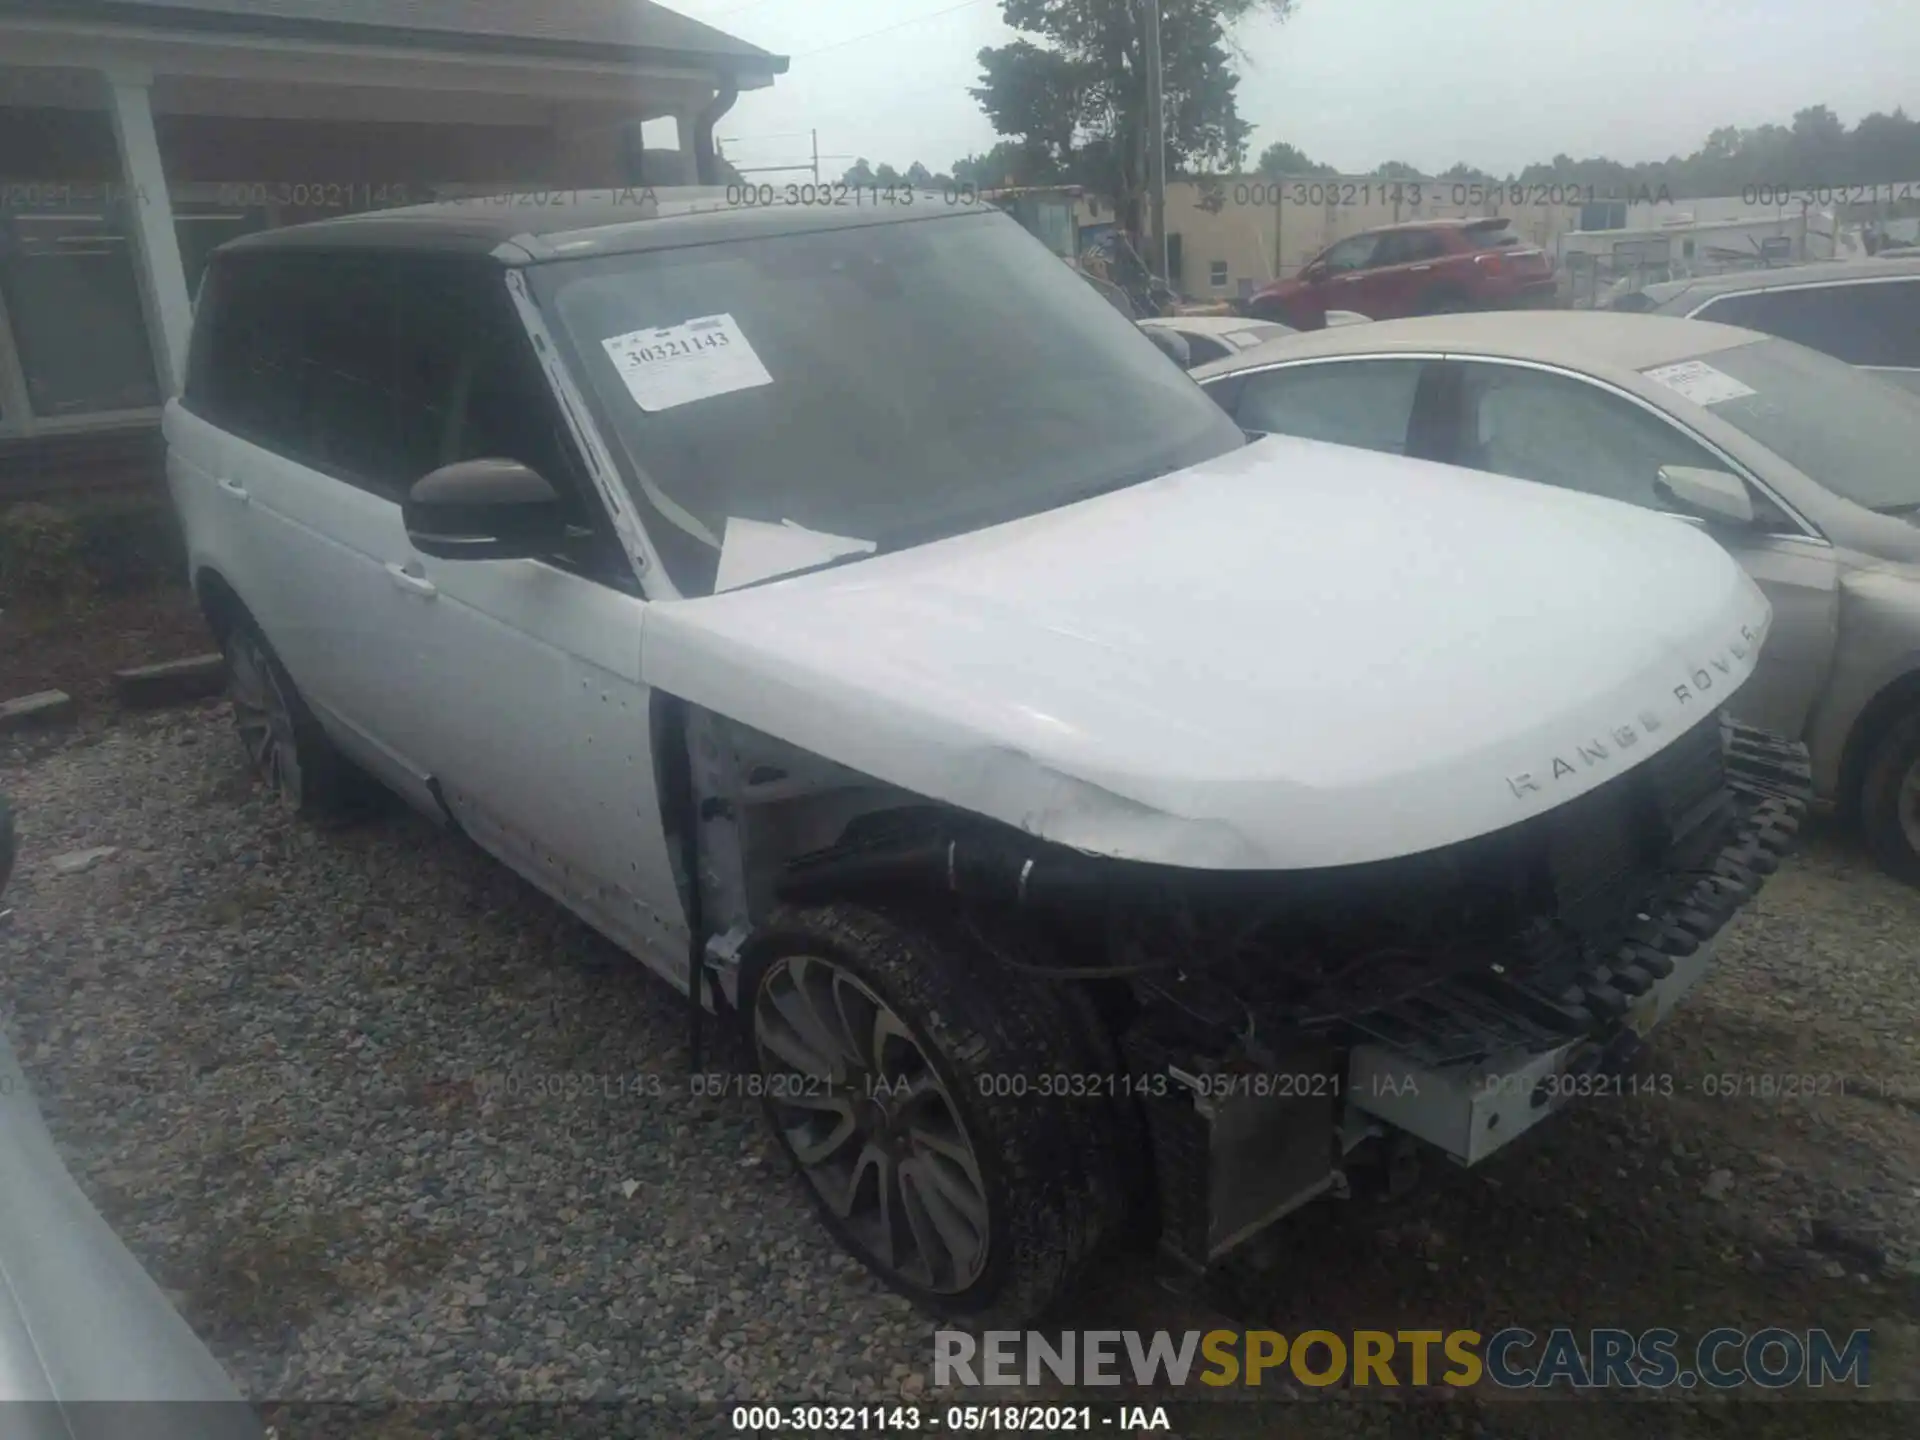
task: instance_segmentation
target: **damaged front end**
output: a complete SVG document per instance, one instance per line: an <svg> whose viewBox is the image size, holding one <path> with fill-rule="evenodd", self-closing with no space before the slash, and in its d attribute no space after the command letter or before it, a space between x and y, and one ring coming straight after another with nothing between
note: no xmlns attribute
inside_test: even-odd
<svg viewBox="0 0 1920 1440"><path fill-rule="evenodd" d="M1417 1138L1470 1166L1533 1126L1580 1089L1559 1077L1624 1072L1644 1035L1704 973L1716 934L1775 868L1797 829L1812 789L1804 748L1713 716L1609 783L1517 826L1420 855L1356 866L1289 872L1197 871L1093 857L943 808L886 811L857 821L837 844L792 859L778 885L788 900L927 889L1026 914L1050 942L1046 965L1008 962L1092 993L1127 1065L1124 1093L1143 1106L1154 1155L1162 1246L1201 1266L1339 1181L1347 1153L1369 1137Z"/></svg>

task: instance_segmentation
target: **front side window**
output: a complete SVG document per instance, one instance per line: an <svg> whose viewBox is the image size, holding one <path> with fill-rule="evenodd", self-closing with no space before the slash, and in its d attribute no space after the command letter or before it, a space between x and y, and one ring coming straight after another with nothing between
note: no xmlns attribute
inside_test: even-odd
<svg viewBox="0 0 1920 1440"><path fill-rule="evenodd" d="M1136 328L1005 215L973 214L811 231L550 264L531 274L569 363L586 381L676 588L688 595L713 590L731 521L794 527L880 550L899 549L1028 515L1203 461L1247 443L1239 429Z"/></svg>
<svg viewBox="0 0 1920 1440"><path fill-rule="evenodd" d="M1235 416L1250 431L1289 435L1394 454L1407 454L1408 433L1425 361L1382 358L1285 367L1247 376Z"/></svg>
<svg viewBox="0 0 1920 1440"><path fill-rule="evenodd" d="M1671 464L1725 470L1723 462L1672 424L1631 401L1572 376L1490 363L1464 365L1464 415L1459 462L1471 468L1581 491L1653 509L1668 508L1653 489L1660 467Z"/></svg>
<svg viewBox="0 0 1920 1440"><path fill-rule="evenodd" d="M1374 257L1379 246L1380 235L1364 234L1340 241L1325 252L1322 261L1329 273L1339 273L1368 268L1375 263Z"/></svg>

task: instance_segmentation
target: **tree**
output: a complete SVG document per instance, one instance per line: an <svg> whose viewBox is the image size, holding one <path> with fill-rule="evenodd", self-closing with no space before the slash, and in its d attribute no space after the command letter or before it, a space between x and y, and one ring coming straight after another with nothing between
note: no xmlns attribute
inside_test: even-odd
<svg viewBox="0 0 1920 1440"><path fill-rule="evenodd" d="M920 162L916 160L910 164L905 174L905 183L916 189L933 188L937 183L937 178Z"/></svg>
<svg viewBox="0 0 1920 1440"><path fill-rule="evenodd" d="M1002 20L1022 37L1005 46L981 49L982 83L971 91L1000 134L1020 142L1017 183L1081 183L1112 198L1122 226L1138 234L1146 170L1146 71L1138 0L1001 0ZM1230 65L1226 30L1254 12L1285 19L1294 0L1159 0L1165 128L1162 136L1169 174L1232 170L1242 163L1250 127L1238 115L1235 98L1238 76Z"/></svg>
<svg viewBox="0 0 1920 1440"><path fill-rule="evenodd" d="M1396 160L1388 160L1377 165L1370 173L1371 178L1408 181L1426 179L1416 167L1407 162Z"/></svg>
<svg viewBox="0 0 1920 1440"><path fill-rule="evenodd" d="M984 154L967 156L955 162L952 168L953 179L960 184L986 189L1008 186L1063 183L1064 177L1060 166L1039 147L1022 140L1002 140Z"/></svg>
<svg viewBox="0 0 1920 1440"><path fill-rule="evenodd" d="M876 177L868 159L858 158L854 166L845 171L842 177L842 182L850 187L870 187L876 184Z"/></svg>
<svg viewBox="0 0 1920 1440"><path fill-rule="evenodd" d="M904 184L903 177L892 165L883 163L874 171L873 182L876 186L896 188Z"/></svg>
<svg viewBox="0 0 1920 1440"><path fill-rule="evenodd" d="M1263 179L1284 179L1307 176L1330 176L1338 173L1335 166L1312 160L1290 143L1275 141L1262 151L1255 165L1255 173Z"/></svg>

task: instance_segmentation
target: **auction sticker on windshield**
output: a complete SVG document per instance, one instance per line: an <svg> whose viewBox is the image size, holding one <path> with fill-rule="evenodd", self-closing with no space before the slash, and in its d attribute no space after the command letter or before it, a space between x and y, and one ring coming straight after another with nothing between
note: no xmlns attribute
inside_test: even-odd
<svg viewBox="0 0 1920 1440"><path fill-rule="evenodd" d="M1696 404L1707 406L1755 395L1755 391L1731 376L1701 361L1692 360L1652 368L1641 372L1649 379L1663 385Z"/></svg>
<svg viewBox="0 0 1920 1440"><path fill-rule="evenodd" d="M692 319L677 325L636 331L607 338L602 342L635 403L644 411L657 412L715 396L774 383L771 376L730 313Z"/></svg>

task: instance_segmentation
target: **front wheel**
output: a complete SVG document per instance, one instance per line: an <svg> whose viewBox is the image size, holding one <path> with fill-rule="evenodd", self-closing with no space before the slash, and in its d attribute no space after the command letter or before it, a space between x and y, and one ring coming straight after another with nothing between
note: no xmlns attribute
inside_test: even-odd
<svg viewBox="0 0 1920 1440"><path fill-rule="evenodd" d="M1866 842L1878 864L1891 875L1910 884L1920 885L1920 712L1914 712L1892 726L1876 745L1865 767L1859 799L1859 812Z"/></svg>
<svg viewBox="0 0 1920 1440"><path fill-rule="evenodd" d="M1081 1018L1061 994L996 964L992 943L961 916L905 916L844 903L783 910L761 931L745 972L745 1010L769 1123L836 1238L884 1282L932 1313L1016 1326L1038 1316L1076 1284L1114 1226L1120 1201L1109 1158L1115 1132L1103 1100L1044 1096L1048 1076L1087 1066L1093 1052Z"/></svg>

